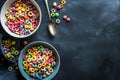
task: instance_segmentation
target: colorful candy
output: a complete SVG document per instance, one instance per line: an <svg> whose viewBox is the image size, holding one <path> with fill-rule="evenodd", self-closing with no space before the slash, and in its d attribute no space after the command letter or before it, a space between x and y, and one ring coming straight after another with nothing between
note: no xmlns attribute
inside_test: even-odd
<svg viewBox="0 0 120 80"><path fill-rule="evenodd" d="M66 21L69 22L72 20L69 18L67 18Z"/></svg>
<svg viewBox="0 0 120 80"><path fill-rule="evenodd" d="M54 18L55 17L55 13L51 13L51 18Z"/></svg>
<svg viewBox="0 0 120 80"><path fill-rule="evenodd" d="M56 19L56 23L59 24L60 24L60 19Z"/></svg>
<svg viewBox="0 0 120 80"><path fill-rule="evenodd" d="M55 13L55 17L59 17L59 13Z"/></svg>
<svg viewBox="0 0 120 80"><path fill-rule="evenodd" d="M55 13L56 11L53 7L51 10L52 13Z"/></svg>
<svg viewBox="0 0 120 80"><path fill-rule="evenodd" d="M29 43L27 41L23 41L23 44L26 45Z"/></svg>
<svg viewBox="0 0 120 80"><path fill-rule="evenodd" d="M62 7L63 6L59 5L57 7L58 10L62 9Z"/></svg>
<svg viewBox="0 0 120 80"><path fill-rule="evenodd" d="M23 67L27 74L28 72L29 76L30 76L37 79L41 79L45 78L51 74L54 70L54 66L56 65L56 57L54 56L54 52L50 49L42 45L39 45L32 47L28 49L24 56L23 60L22 64L23 62Z"/></svg>
<svg viewBox="0 0 120 80"><path fill-rule="evenodd" d="M5 23L6 26L8 26L9 30L18 35L27 35L34 31L38 25L39 19L40 14L39 13L37 9L35 8L29 0L15 0L17 1L13 2L7 10L5 14L7 21Z"/></svg>
<svg viewBox="0 0 120 80"><path fill-rule="evenodd" d="M67 15L64 15L63 18L65 21L67 19Z"/></svg>
<svg viewBox="0 0 120 80"><path fill-rule="evenodd" d="M14 47L16 43L16 41L12 41L11 39L5 39L7 40L2 40L2 44L3 52L6 58L10 59L14 59L15 57L19 55L19 51L14 48L16 47Z"/></svg>
<svg viewBox="0 0 120 80"><path fill-rule="evenodd" d="M66 0L61 0L61 2L58 6L57 4L57 9L59 10L63 8L66 3Z"/></svg>
<svg viewBox="0 0 120 80"><path fill-rule="evenodd" d="M63 18L65 21L70 22L72 20L68 17L66 16L68 15L64 15Z"/></svg>
<svg viewBox="0 0 120 80"><path fill-rule="evenodd" d="M57 5L57 3L55 2L53 2L53 7L56 7Z"/></svg>
<svg viewBox="0 0 120 80"><path fill-rule="evenodd" d="M8 69L8 71L11 71L9 72L13 71L13 67L11 66L9 66Z"/></svg>

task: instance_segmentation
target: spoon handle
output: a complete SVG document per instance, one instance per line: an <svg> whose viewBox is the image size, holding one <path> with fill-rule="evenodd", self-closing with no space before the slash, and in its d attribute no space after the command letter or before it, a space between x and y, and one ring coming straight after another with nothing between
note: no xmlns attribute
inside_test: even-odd
<svg viewBox="0 0 120 80"><path fill-rule="evenodd" d="M49 16L50 22L51 20L50 12L48 4L48 0L44 0L47 10Z"/></svg>

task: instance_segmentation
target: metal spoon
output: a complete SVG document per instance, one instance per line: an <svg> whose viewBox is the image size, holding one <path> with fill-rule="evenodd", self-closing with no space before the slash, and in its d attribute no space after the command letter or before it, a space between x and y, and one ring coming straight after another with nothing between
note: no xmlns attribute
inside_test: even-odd
<svg viewBox="0 0 120 80"><path fill-rule="evenodd" d="M54 36L56 35L58 31L57 28L56 23L52 21L50 14L50 12L48 4L48 0L44 0L44 1L46 5L47 11L49 16L50 22L48 24L48 29L51 35Z"/></svg>

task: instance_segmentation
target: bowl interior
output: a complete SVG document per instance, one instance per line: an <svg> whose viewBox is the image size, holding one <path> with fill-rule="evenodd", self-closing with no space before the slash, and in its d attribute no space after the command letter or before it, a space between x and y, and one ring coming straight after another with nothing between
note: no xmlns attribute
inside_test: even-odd
<svg viewBox="0 0 120 80"><path fill-rule="evenodd" d="M20 51L19 48L20 50L20 45L18 41L19 40L10 36L3 36L1 39L0 43L1 43L0 47L2 48L0 48L2 53L5 58L6 59L14 63L18 62L17 61L18 56L19 58L18 54L17 56L14 57L16 58L10 59L9 59L5 56L4 49L2 45L2 41L4 40L8 40L9 39L16 42L17 43L13 46L11 46L16 48L16 50ZM9 49L9 48L8 47L8 49Z"/></svg>
<svg viewBox="0 0 120 80"><path fill-rule="evenodd" d="M41 41L35 41L37 42L33 42L29 44L25 47L24 48L21 52L19 56L18 64L20 71L24 77L28 80L39 80L31 77L24 71L22 63L23 61L23 57L25 54L27 50L28 49L32 47L33 46L39 45L40 44L52 50L54 54L56 57L56 65L55 65L53 73L47 77L41 80L51 80L57 73L59 69L60 65L60 59L59 55L57 51L53 46L48 43Z"/></svg>
<svg viewBox="0 0 120 80"><path fill-rule="evenodd" d="M5 24L6 20L7 22L6 18L5 13L11 4L15 1L17 0L7 0L4 4L1 10L1 18L0 16L1 20L1 23L3 27L4 30L10 35L17 38L23 38L27 37L31 35L35 32L36 32L36 31L39 27L41 22L42 16L41 10L39 6L36 2L35 0L30 0L33 5L34 5L40 14L39 19L38 25L36 29L32 32L30 34L21 36L22 35L18 35L10 31L9 29Z"/></svg>

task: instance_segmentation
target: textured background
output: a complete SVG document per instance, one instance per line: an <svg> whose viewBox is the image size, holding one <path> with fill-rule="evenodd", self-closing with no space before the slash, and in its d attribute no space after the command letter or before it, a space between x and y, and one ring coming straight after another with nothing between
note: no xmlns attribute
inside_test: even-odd
<svg viewBox="0 0 120 80"><path fill-rule="evenodd" d="M49 20L48 17L46 8L44 3L43 0L36 0L41 8L43 16L40 28L39 29L35 34L30 37L25 39L26 40L30 40L28 41L30 42L38 40L46 41L50 43L54 46L55 46L59 53L61 58L61 65L60 69L58 73L54 78L53 80L120 80L120 0L67 0L67 3L64 8L60 11L59 10L60 15L61 23L58 27L59 32L57 36L54 39L49 36L47 29L47 24ZM6 62L0 62L0 80L25 80L20 78L21 76L16 74L16 71L10 72L7 71L7 67ZM70 23L66 23L62 18L63 14L67 14L72 20ZM54 1L60 2L60 0L48 0L49 2L50 8ZM5 0L0 0L0 8L4 4ZM1 26L0 25L0 29L1 33L5 33L4 32ZM19 42L21 43L24 39L20 39ZM21 48L22 50L22 46L20 44Z"/></svg>

